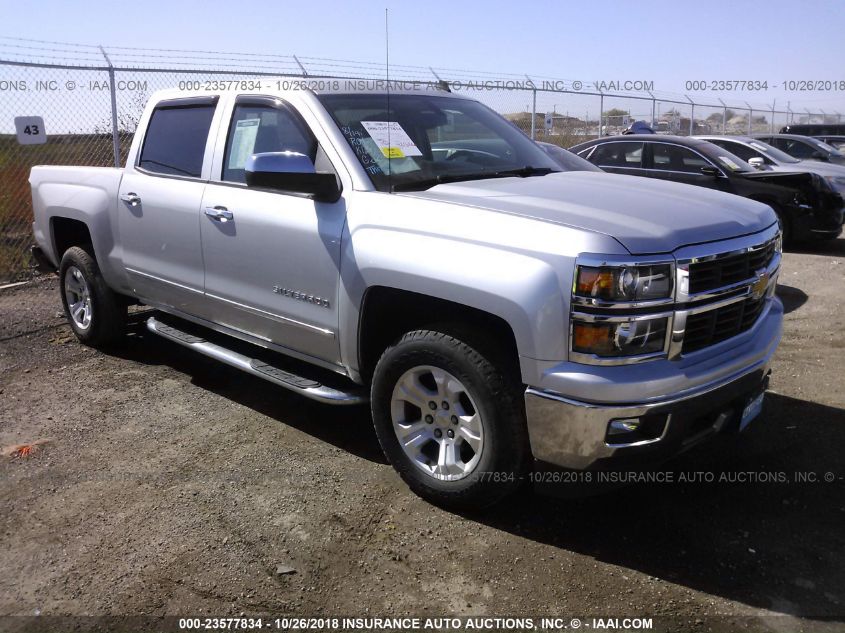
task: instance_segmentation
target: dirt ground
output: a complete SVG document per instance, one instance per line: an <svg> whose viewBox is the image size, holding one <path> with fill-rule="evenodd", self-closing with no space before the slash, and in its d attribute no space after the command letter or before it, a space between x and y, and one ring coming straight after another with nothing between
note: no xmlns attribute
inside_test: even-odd
<svg viewBox="0 0 845 633"><path fill-rule="evenodd" d="M382 458L366 408L345 409L316 404L158 339L136 325L121 351L105 355L76 343L62 317L55 278L48 276L0 292L0 447L47 437L53 440L33 459L0 458L0 615L152 615L443 616L675 616L673 630L705 631L736 625L750 631L845 630L845 299L845 238L835 242L786 254L779 290L788 312L763 415L741 436L700 447L664 466L676 482L631 485L602 495L568 500L535 497L479 516L460 516L433 507L411 494ZM682 473L711 473L718 481L676 481ZM803 472L817 481L796 482Z"/></svg>

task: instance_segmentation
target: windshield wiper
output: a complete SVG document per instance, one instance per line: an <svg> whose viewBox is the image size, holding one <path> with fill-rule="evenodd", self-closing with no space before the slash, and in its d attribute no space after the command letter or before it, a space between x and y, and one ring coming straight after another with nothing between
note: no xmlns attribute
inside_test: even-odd
<svg viewBox="0 0 845 633"><path fill-rule="evenodd" d="M425 190L440 184L486 179L510 177L523 177L544 175L557 171L551 168L526 166L508 170L481 172L473 172L461 174L443 174L430 178L393 184L391 191Z"/></svg>

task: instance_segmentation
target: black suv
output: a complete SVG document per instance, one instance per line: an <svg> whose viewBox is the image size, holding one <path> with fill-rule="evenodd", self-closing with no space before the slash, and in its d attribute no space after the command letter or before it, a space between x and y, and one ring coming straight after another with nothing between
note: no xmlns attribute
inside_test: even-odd
<svg viewBox="0 0 845 633"><path fill-rule="evenodd" d="M724 149L706 141L688 137L648 135L628 135L600 138L573 146L570 150L607 172L664 179L719 190L759 201L769 205L778 216L786 241L814 238L835 238L842 232L843 212L843 199L824 178L816 174L799 171L791 172L757 171L743 160Z"/></svg>

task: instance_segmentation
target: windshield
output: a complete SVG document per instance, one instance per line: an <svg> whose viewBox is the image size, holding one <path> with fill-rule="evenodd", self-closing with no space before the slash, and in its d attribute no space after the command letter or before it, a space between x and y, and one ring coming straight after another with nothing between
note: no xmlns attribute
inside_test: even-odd
<svg viewBox="0 0 845 633"><path fill-rule="evenodd" d="M807 138L812 144L828 153L839 155L840 153L836 148L829 144L825 142L818 139L812 138Z"/></svg>
<svg viewBox="0 0 845 633"><path fill-rule="evenodd" d="M500 172L517 171L520 176L540 175L561 170L557 163L507 120L480 103L465 99L431 95L389 95L383 94L329 94L317 96L332 117L377 189L386 191L433 186L437 183L507 175Z"/></svg>
<svg viewBox="0 0 845 633"><path fill-rule="evenodd" d="M753 140L748 143L749 146L763 153L770 158L777 164L784 163L798 163L801 161L773 146L758 140Z"/></svg>
<svg viewBox="0 0 845 633"><path fill-rule="evenodd" d="M545 152L558 164L563 171L592 171L603 172L600 168L572 152L554 144L538 141L537 144Z"/></svg>
<svg viewBox="0 0 845 633"><path fill-rule="evenodd" d="M746 161L720 146L712 143L705 143L700 145L696 145L694 148L718 164L722 168L734 173L751 172L756 171Z"/></svg>

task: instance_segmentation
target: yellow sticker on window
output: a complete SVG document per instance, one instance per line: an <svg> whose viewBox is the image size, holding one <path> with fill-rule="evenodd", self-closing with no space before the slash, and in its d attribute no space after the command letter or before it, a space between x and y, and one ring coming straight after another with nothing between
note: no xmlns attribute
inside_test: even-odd
<svg viewBox="0 0 845 633"><path fill-rule="evenodd" d="M406 156L399 147L382 147L381 150L384 156L391 159L396 158L403 158Z"/></svg>

